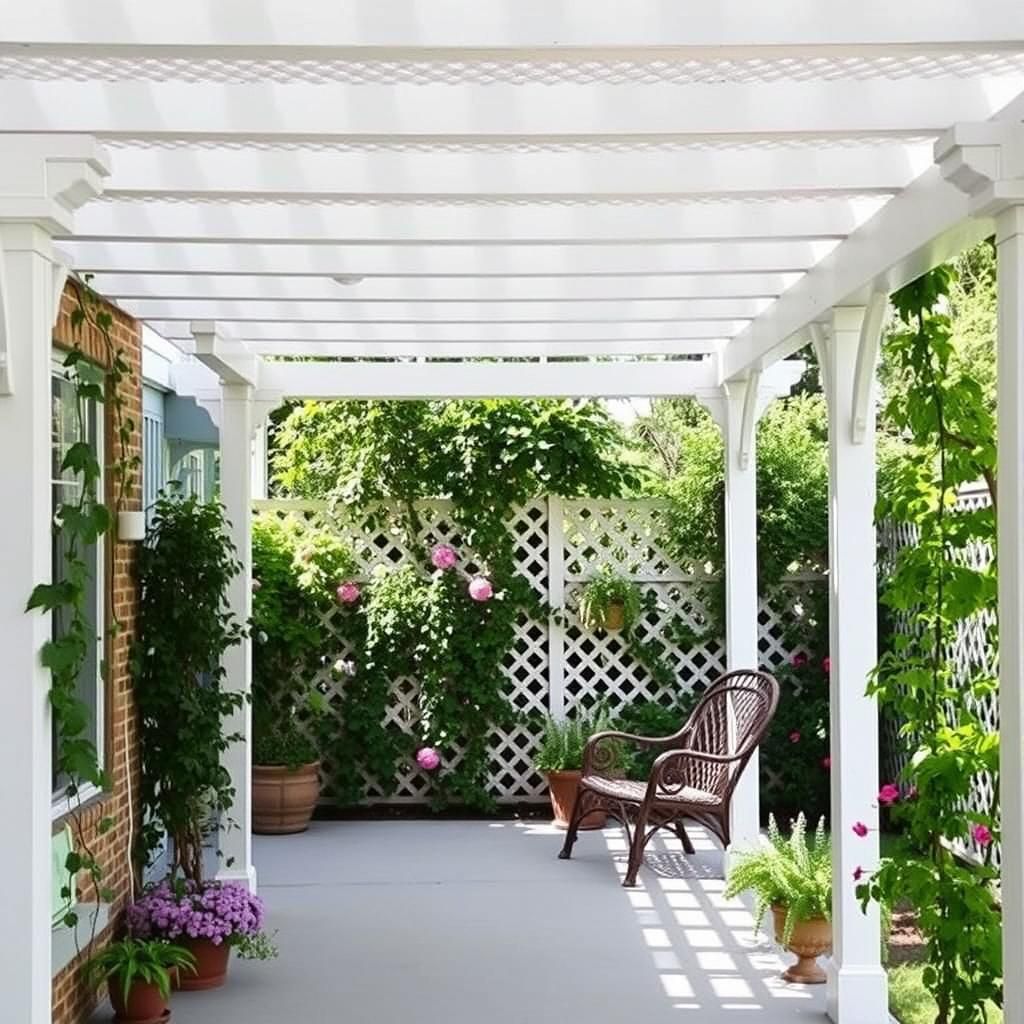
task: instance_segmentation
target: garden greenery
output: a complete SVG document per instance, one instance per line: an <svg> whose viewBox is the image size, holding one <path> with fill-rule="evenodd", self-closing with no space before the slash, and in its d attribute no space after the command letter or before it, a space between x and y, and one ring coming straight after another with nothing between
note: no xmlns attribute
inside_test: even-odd
<svg viewBox="0 0 1024 1024"><path fill-rule="evenodd" d="M244 704L244 695L224 688L223 654L242 640L248 625L239 623L227 606L228 585L241 569L226 529L222 505L164 494L155 503L148 538L139 555L140 592L138 634L132 655L136 698L139 711L142 767L140 848L147 859L170 836L174 861L171 872L198 884L203 879L203 841L215 819L225 820L234 798L234 785L220 758L225 750L242 737L223 731L224 720Z"/></svg>
<svg viewBox="0 0 1024 1024"><path fill-rule="evenodd" d="M509 511L549 491L567 496L615 496L635 486L636 474L620 459L621 430L596 402L486 400L449 402L308 402L294 407L275 429L272 464L277 492L287 497L327 499L336 517L360 517L395 532L415 563L378 572L357 601L339 604L333 624L354 656L339 706L323 718L322 753L333 760L341 802L353 802L365 795L368 777L387 790L399 764L410 764L416 749L427 744L442 753L441 767L430 774L435 800L488 809L492 803L485 786L489 763L489 738L494 727L509 727L519 714L505 697L502 664L514 641L516 624L522 616L547 617L543 599L516 570L516 538L508 523ZM416 503L427 498L449 498L454 558L439 565L431 556L438 539L427 536ZM418 716L411 734L386 716L392 684L405 677L418 681ZM318 583L322 595L344 582L334 574Z"/></svg>
<svg viewBox="0 0 1024 1024"><path fill-rule="evenodd" d="M193 954L183 947L163 941L138 939L129 937L109 944L99 953L89 960L85 968L85 976L88 983L96 987L107 981L112 988L120 986L123 999L127 1003L132 987L137 983L154 985L164 1000L170 999L172 972L196 973L196 963Z"/></svg>
<svg viewBox="0 0 1024 1024"><path fill-rule="evenodd" d="M595 734L613 729L611 716L605 706L599 705L590 711L581 710L561 720L546 715L541 735L538 750L534 758L534 766L540 772L544 773L582 770L584 751L587 743ZM612 763L606 767L621 766L623 755L622 747L608 747L612 754Z"/></svg>
<svg viewBox="0 0 1024 1024"><path fill-rule="evenodd" d="M607 628L607 618L614 605L622 608L622 630L629 631L639 618L642 611L642 601L640 591L630 579L617 572L609 565L603 565L583 587L579 598L578 615L581 625L586 629L593 631Z"/></svg>
<svg viewBox="0 0 1024 1024"><path fill-rule="evenodd" d="M957 488L982 478L993 483L996 463L995 432L990 396L955 354L947 298L954 281L952 268L939 267L900 291L891 298L900 321L885 341L884 354L901 386L891 392L883 415L905 442L904 456L893 469L879 504L879 519L914 525L919 541L896 552L891 573L883 588L883 604L910 628L892 634L870 689L902 725L901 734L914 751L899 787L889 784L879 796L908 835L910 850L882 862L857 889L862 901L910 901L927 941L928 961L921 977L938 1005L937 1024L973 1024L987 1020L986 1001L1000 1002L1002 973L999 916L991 889L998 874L988 861L979 867L966 865L953 854L950 846L973 839L990 853L998 837L998 822L992 816L966 809L973 782L983 773L998 777L998 735L988 731L975 712L978 700L992 692L997 682L984 674L964 675L950 659L959 623L996 604L995 569L972 569L966 556L972 545L995 545L995 507L966 509L956 506Z"/></svg>

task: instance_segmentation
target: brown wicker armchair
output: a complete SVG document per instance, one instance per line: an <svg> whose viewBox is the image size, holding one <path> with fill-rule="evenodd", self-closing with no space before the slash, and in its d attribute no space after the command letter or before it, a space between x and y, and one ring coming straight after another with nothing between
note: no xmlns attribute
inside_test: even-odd
<svg viewBox="0 0 1024 1024"><path fill-rule="evenodd" d="M686 724L672 736L657 738L610 731L594 735L585 747L582 780L559 859L570 859L581 819L596 809L621 822L629 838L629 859L623 886L634 887L646 844L660 828L671 828L680 840L687 855L695 851L682 823L686 817L708 828L725 846L729 845L729 812L732 793L744 768L763 737L778 705L779 685L773 677L763 672L740 670L723 675L705 692ZM612 777L608 772L616 760L615 744L628 743L660 750L647 782Z"/></svg>

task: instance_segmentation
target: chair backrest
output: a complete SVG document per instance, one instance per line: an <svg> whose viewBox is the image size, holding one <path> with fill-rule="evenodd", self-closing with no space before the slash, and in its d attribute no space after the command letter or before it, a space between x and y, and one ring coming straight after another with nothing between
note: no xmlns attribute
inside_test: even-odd
<svg viewBox="0 0 1024 1024"><path fill-rule="evenodd" d="M775 713L779 698L779 684L770 674L751 670L736 670L723 675L711 685L701 698L688 722L682 746L700 752L735 758L727 764L699 761L687 761L688 783L696 788L728 798L748 760L762 739Z"/></svg>

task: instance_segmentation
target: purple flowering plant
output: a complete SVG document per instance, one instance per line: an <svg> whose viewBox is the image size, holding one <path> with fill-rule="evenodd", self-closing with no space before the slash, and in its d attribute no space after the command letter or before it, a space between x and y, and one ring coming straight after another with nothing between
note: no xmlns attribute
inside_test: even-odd
<svg viewBox="0 0 1024 1024"><path fill-rule="evenodd" d="M262 900L242 885L214 881L197 883L187 880L165 881L149 888L126 912L130 934L138 938L171 940L206 939L216 945L226 943L242 946L262 933L265 912Z"/></svg>

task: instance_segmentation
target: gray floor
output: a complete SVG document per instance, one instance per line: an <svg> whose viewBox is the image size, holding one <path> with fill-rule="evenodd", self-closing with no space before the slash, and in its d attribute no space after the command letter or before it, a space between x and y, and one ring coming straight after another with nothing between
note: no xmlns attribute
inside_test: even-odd
<svg viewBox="0 0 1024 1024"><path fill-rule="evenodd" d="M175 1024L442 1024L653 1024L690 1019L701 1024L749 1020L753 1010L760 1024L824 1021L822 988L789 987L777 977L785 961L765 939L753 934L751 916L742 904L722 899L721 855L704 836L695 836L698 855L687 862L674 840L654 843L637 889L619 887L626 849L618 828L582 835L571 863L556 860L561 835L542 823L438 822L319 822L304 836L258 839L255 853L260 886L281 951L280 959L266 963L232 962L228 986L213 993L176 993L172 1007ZM110 1020L108 1010L93 1020Z"/></svg>

